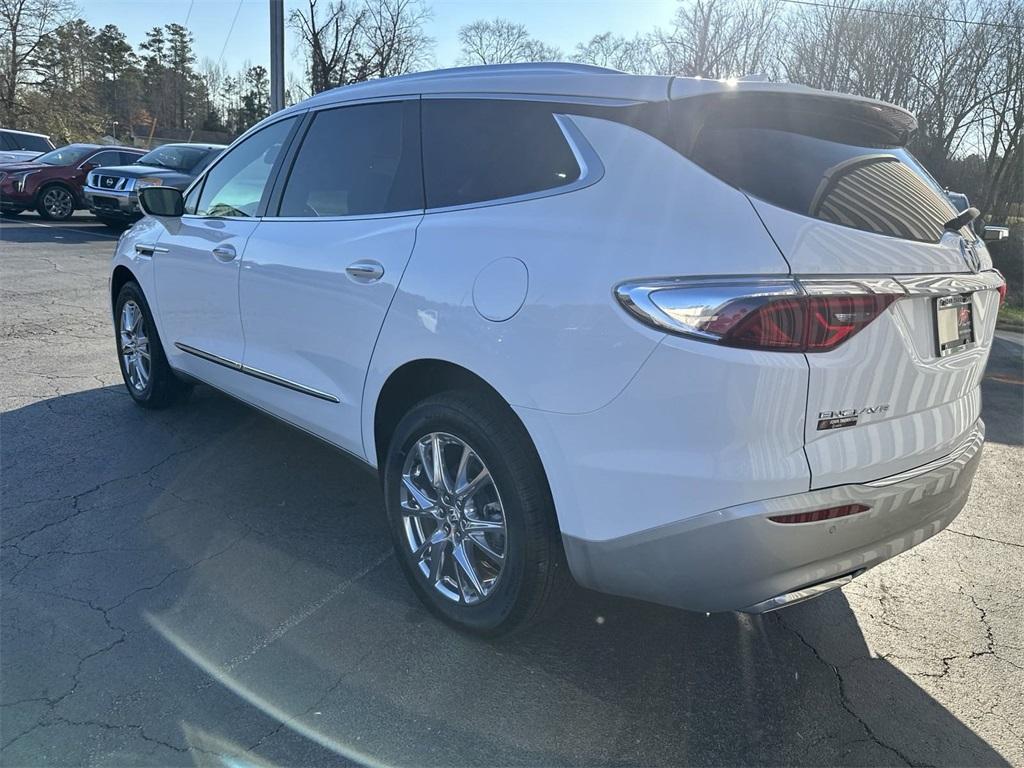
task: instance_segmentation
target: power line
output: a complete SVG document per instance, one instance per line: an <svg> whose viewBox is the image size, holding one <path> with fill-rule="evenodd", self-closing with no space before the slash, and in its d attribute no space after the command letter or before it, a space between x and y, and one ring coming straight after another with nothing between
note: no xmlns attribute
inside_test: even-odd
<svg viewBox="0 0 1024 768"><path fill-rule="evenodd" d="M193 9L194 4L194 0L190 0L190 2L188 10L183 26L187 27L189 22L190 17Z"/></svg>
<svg viewBox="0 0 1024 768"><path fill-rule="evenodd" d="M222 62L234 27L240 12L242 6L243 0L239 0L236 10L228 31L217 62L218 70Z"/></svg>
<svg viewBox="0 0 1024 768"><path fill-rule="evenodd" d="M780 0L784 2L800 5L843 11L861 12L903 17L929 21L934 21L1020 30L1024 30L1022 26L996 22L974 21L944 17L922 15L903 12L853 6L849 7L833 5L805 0Z"/></svg>

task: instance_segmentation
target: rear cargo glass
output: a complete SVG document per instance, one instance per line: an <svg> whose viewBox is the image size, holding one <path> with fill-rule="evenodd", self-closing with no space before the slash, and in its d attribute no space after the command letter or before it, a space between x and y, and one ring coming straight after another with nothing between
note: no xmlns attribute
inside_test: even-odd
<svg viewBox="0 0 1024 768"><path fill-rule="evenodd" d="M813 110L790 105L784 110L767 108L760 98L756 110L737 103L710 105L703 115L691 105L682 113L681 137L683 153L720 179L768 203L818 219L884 235L925 242L937 242L943 234L945 223L957 215L941 189L907 150L902 147L890 124L870 122L873 115L836 109L830 115L826 101Z"/></svg>

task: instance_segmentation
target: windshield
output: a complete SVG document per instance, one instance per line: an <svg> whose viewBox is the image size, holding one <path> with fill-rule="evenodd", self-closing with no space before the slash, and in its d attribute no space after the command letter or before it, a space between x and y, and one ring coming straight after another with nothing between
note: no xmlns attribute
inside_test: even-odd
<svg viewBox="0 0 1024 768"><path fill-rule="evenodd" d="M203 160L210 150L204 148L170 145L165 145L154 150L141 157L135 164L163 167L185 172L189 172Z"/></svg>
<svg viewBox="0 0 1024 768"><path fill-rule="evenodd" d="M76 144L71 144L44 154L34 161L53 166L73 165L82 161L90 154L96 150L95 146Z"/></svg>

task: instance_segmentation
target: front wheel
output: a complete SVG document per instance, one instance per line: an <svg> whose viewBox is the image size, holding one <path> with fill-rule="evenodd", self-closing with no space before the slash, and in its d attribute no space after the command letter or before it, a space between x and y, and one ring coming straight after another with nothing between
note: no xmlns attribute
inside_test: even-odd
<svg viewBox="0 0 1024 768"><path fill-rule="evenodd" d="M493 637L534 622L554 605L570 583L550 494L540 461L525 429L506 405L474 392L446 392L419 403L400 422L390 444L384 470L385 498L396 553L413 590L436 615L464 630Z"/></svg>
<svg viewBox="0 0 1024 768"><path fill-rule="evenodd" d="M37 206L37 211L44 219L61 221L69 219L73 215L76 205L75 198L71 190L60 184L51 184L40 191Z"/></svg>
<svg viewBox="0 0 1024 768"><path fill-rule="evenodd" d="M167 362L150 310L140 287L135 282L128 282L121 289L115 304L115 320L119 362L124 381L130 395L137 404L147 408L162 408L180 400L190 391L191 387L177 378Z"/></svg>

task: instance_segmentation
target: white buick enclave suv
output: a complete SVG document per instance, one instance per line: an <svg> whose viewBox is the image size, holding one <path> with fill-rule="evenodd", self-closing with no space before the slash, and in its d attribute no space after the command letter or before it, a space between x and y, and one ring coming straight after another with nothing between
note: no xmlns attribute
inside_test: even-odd
<svg viewBox="0 0 1024 768"><path fill-rule="evenodd" d="M959 214L906 148L915 117L888 104L789 85L630 75L582 65L540 64L457 69L374 81L321 94L265 119L233 144L185 193L154 187L141 193L148 217L120 238L109 285L120 363L129 394L142 406L163 407L202 381L323 439L380 471L397 555L418 596L438 615L464 628L493 635L534 620L572 578L590 588L700 611L769 611L830 590L944 529L965 504L983 442L979 387L989 352L1003 280L968 226L974 210Z"/></svg>

